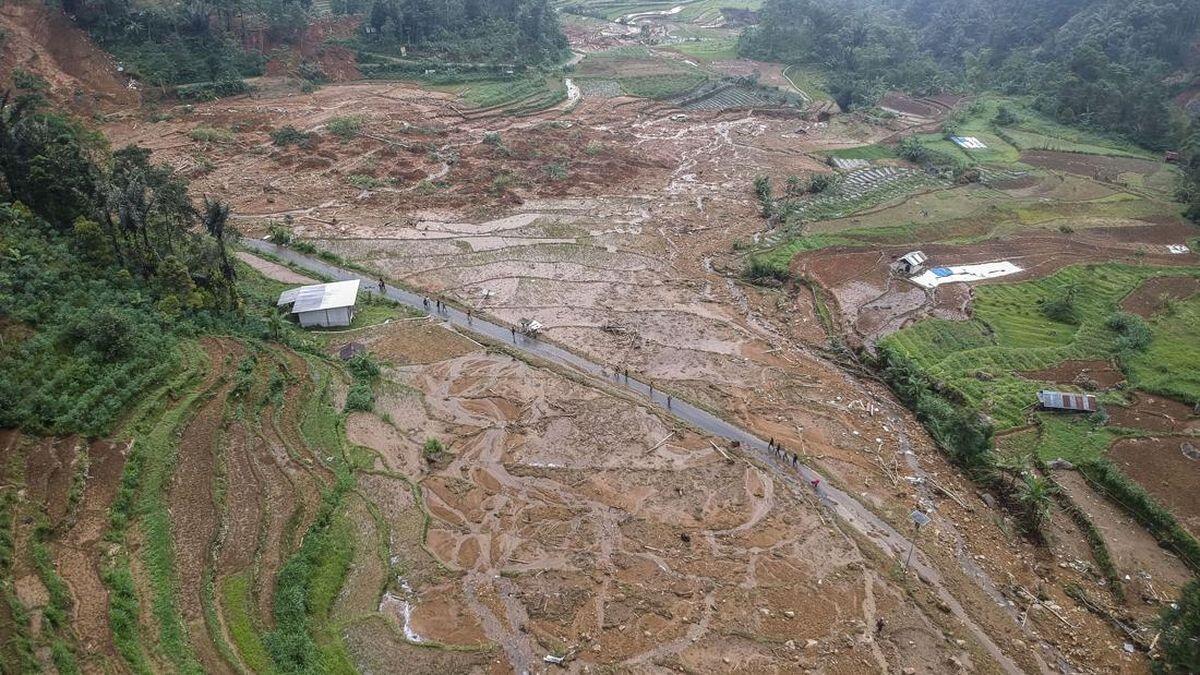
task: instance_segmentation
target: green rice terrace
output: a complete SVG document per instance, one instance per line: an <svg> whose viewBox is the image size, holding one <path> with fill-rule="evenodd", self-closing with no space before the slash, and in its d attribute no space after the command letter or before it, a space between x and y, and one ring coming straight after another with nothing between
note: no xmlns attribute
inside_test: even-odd
<svg viewBox="0 0 1200 675"><path fill-rule="evenodd" d="M977 286L970 321L927 319L882 340L881 347L909 358L952 399L989 417L1000 432L1027 424L1039 390L1050 386L1069 391L1084 391L1075 385L1046 382L1028 374L1054 367L1066 361L1114 360L1120 364L1132 389L1176 397L1191 404L1200 401L1200 354L1193 336L1183 334L1181 325L1195 319L1197 299L1171 305L1164 313L1153 316L1148 322L1121 310L1120 301L1148 279L1169 276L1200 276L1200 271L1107 264L1074 266L1034 281ZM1125 394L1118 390L1098 392L1103 403L1118 404L1125 402Z"/></svg>

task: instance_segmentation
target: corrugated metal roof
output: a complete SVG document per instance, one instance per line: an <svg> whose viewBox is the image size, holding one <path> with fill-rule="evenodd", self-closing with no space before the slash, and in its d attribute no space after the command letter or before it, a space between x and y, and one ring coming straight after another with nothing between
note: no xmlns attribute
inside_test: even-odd
<svg viewBox="0 0 1200 675"><path fill-rule="evenodd" d="M900 260L908 264L913 267L919 266L927 260L926 255L921 251L912 251L900 257Z"/></svg>
<svg viewBox="0 0 1200 675"><path fill-rule="evenodd" d="M292 313L299 313L353 306L356 302L360 280L345 281L305 286L285 291L281 294L277 306L292 304Z"/></svg>
<svg viewBox="0 0 1200 675"><path fill-rule="evenodd" d="M1045 407L1050 408L1091 412L1097 410L1096 397L1092 395L1044 390L1040 390L1037 395L1040 403Z"/></svg>

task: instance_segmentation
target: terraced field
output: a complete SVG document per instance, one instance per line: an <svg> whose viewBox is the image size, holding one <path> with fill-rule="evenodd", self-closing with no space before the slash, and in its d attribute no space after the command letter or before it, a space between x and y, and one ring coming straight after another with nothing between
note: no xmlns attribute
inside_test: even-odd
<svg viewBox="0 0 1200 675"><path fill-rule="evenodd" d="M1028 409L1036 402L1035 393L1047 383L1025 378L1018 373L1045 369L1068 360L1109 359L1118 354L1118 333L1107 323L1120 301L1146 279L1158 276L1199 275L1198 271L1115 265L1086 265L1067 268L1049 277L1034 281L982 285L975 289L974 316L970 321L926 320L886 338L883 343L896 348L973 409L985 413L995 421L998 431L1025 424ZM1193 347L1165 327L1154 334L1157 349L1174 356L1175 364L1195 358ZM1076 324L1050 320L1041 308L1069 293L1073 295L1079 318ZM1134 363L1139 363L1148 356L1135 356Z"/></svg>
<svg viewBox="0 0 1200 675"><path fill-rule="evenodd" d="M920 189L947 185L947 183L918 170L901 167L885 166L853 170L838 178L834 185L818 195L796 199L792 203L793 212L803 222L840 218L887 202ZM766 247L781 245L792 234L782 230L772 233L763 239L762 244Z"/></svg>
<svg viewBox="0 0 1200 675"><path fill-rule="evenodd" d="M691 91L709 79L709 75L698 67L654 52L643 46L624 46L590 54L576 67L581 87L586 87L589 81L616 82L624 94L645 98L664 99L680 96Z"/></svg>
<svg viewBox="0 0 1200 675"><path fill-rule="evenodd" d="M916 137L923 144L967 164L1012 164L1018 162L1022 151L1035 150L1048 150L1118 157L1151 158L1149 153L1124 141L1061 125L1034 110L1022 99L993 96L982 96L952 116L948 123L956 135L976 137L987 146L981 149L965 149L947 139L943 133L921 134ZM1016 120L1000 126L995 120L1001 107L1007 108Z"/></svg>
<svg viewBox="0 0 1200 675"><path fill-rule="evenodd" d="M713 111L730 109L793 106L802 106L804 101L796 97L789 97L777 91L773 91L734 84L720 85L712 91L701 90L686 97L678 102L679 107L691 110L706 110Z"/></svg>
<svg viewBox="0 0 1200 675"><path fill-rule="evenodd" d="M344 641L369 631L372 641L405 645L404 626L380 615L384 594L398 589L397 571L420 572L423 510L408 476L376 467L378 452L349 440L370 413L346 413L347 389L362 382L326 355L324 344L336 335L294 335L286 339L306 351L228 336L181 342L154 387L131 399L134 404L109 438L91 442L78 437L34 437L6 431L0 438L0 527L5 577L16 580L0 615L5 671L19 662L24 671L91 672L355 672ZM475 645L451 655L418 650L458 669L479 658ZM264 298L277 286L261 279L251 297ZM386 400L392 388L375 382L366 385ZM455 343L441 339L442 352Z"/></svg>

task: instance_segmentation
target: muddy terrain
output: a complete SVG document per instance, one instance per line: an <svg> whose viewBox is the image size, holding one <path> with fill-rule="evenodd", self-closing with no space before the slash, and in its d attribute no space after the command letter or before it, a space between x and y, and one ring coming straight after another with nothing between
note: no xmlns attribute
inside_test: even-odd
<svg viewBox="0 0 1200 675"><path fill-rule="evenodd" d="M330 44L274 58L252 94L191 105L138 106L101 85L115 106L101 128L114 147L138 143L189 178L194 192L229 201L243 236L258 239L281 230L346 265L508 327L531 318L545 327L538 338L695 406L781 447L773 456L710 435L609 379L561 367L414 309L365 327L321 334L294 348L220 338L202 341L185 361L189 370L129 422L136 433L169 439L156 501L138 507L161 516L117 533L108 515L135 448L125 436L104 441L0 435L4 484L28 484L15 513L15 591L47 643L55 634L53 576L31 565L37 518L55 526L57 573L70 591L71 631L88 646L85 671L111 671L133 661L125 628L134 627L133 652L153 670L262 671L288 626L287 607L308 540L322 543L302 604L321 659L371 672L552 672L560 658L569 670L728 672L1147 672L1148 639L1132 644L1122 621L1147 626L1190 576L1188 569L1072 471L1055 475L1108 539L1131 600L1114 590L1076 522L1057 509L1044 546L1022 535L1011 513L954 467L915 418L853 353L923 317L970 317L973 286L957 283L926 292L895 271L896 258L919 247L936 266L1010 260L1023 270L1005 281L1039 278L1070 264L1095 260L1195 266L1197 255L1167 248L1195 237L1151 188L1095 171L1156 176L1156 161L1115 159L1094 170L1062 152L1027 153L1028 165L966 186L935 178L850 213L806 223L801 234L764 217L751 185L761 175L782 191L789 177L835 176L828 154L936 129L962 100L887 95L883 114L827 114L831 107L697 109L564 83L567 99L540 111L509 114L444 88L360 79L345 49ZM1111 410L1114 421L1163 436L1114 444L1113 461L1162 455L1155 469L1126 469L1196 528L1192 456L1180 450L1196 433L1195 415L1179 405L1132 395ZM748 283L744 252L802 236L839 238L834 245L799 246L787 265L792 283ZM344 412L356 376L337 354L351 342L380 364L371 411ZM1113 363L1067 362L1027 377L1116 390L1125 379ZM1125 308L1146 316L1196 292L1193 284L1155 280L1127 298ZM320 274L242 251L238 258L257 283L309 284ZM631 43L630 27L598 21L569 27L574 47L586 52ZM785 69L739 59L707 65L798 94ZM334 82L305 93L289 75L301 57L324 63ZM109 614L118 575L143 590L123 624ZM314 26L312 43L346 34L344 25ZM874 163L896 175L917 170L893 156ZM824 484L798 471L801 462L821 472ZM16 621L0 602L0 630ZM914 509L933 520L915 533Z"/></svg>
<svg viewBox="0 0 1200 675"><path fill-rule="evenodd" d="M1030 588L1053 589L1096 573L1064 564L1070 550L1038 550L1015 536L936 450L922 430L880 384L852 376L822 354L828 341L811 296L766 290L739 282L731 245L766 231L748 187L756 175L806 175L830 171L813 152L888 137L896 128L840 120L827 125L742 111L673 113L659 104L624 98L585 98L577 107L521 119L461 116L454 101L402 84L352 84L270 98L239 98L204 106L169 122L122 119L107 128L114 141L150 143L159 158L185 167L199 153L213 165L193 179L233 202L247 233L262 234L270 223L287 223L295 235L401 283L511 324L530 317L545 325L545 338L623 370L792 448L899 528L913 508L932 510L939 525L922 544L968 611L1024 669L1065 658L1085 668L1110 667L1120 640L1102 619L1079 609L1065 626L1053 613L1031 612L1025 637L1009 608ZM508 667L525 669L553 649L571 651L586 662L719 668L906 667L911 649L939 652L921 662L990 660L946 648L945 636L923 643L910 636L888 645L862 609L901 592L884 579L889 563L862 563L863 553L807 507L802 489L743 462L727 467L702 438L675 434L657 418L629 418L617 402L515 373L511 360L461 356L421 374L390 345L379 350L431 404L439 427L461 434L450 461L426 474L413 442L405 446L390 430L350 427L364 445L378 448L389 471L419 470L431 517L428 552L460 577L455 583L407 579L385 597L385 609L419 636L456 644L495 644ZM830 293L840 313L866 338L882 335L923 314L965 316L971 300L966 287L946 287L931 298L888 272L891 260L906 250L899 243L874 252L818 251L794 263ZM937 259L970 262L1009 256L1038 277L1071 262L1153 256L1155 261L1184 263L1178 256L1140 251L1147 241L1178 239L1168 226L1125 220L1068 234L1044 230L972 246L926 245ZM317 134L316 147L280 150L265 133L284 124ZM190 142L189 128L243 121L230 146ZM331 116L362 115L366 132L349 142L322 132ZM906 624L905 636L927 634L938 617L918 614L883 621ZM352 187L346 177L363 172L386 182L372 190ZM793 597L781 589L795 584L821 590ZM763 554L777 586L763 587ZM815 597L829 603L829 613L811 611ZM566 170L555 179L545 169L554 162ZM451 587L462 595L433 602ZM471 406L449 403L468 394Z"/></svg>

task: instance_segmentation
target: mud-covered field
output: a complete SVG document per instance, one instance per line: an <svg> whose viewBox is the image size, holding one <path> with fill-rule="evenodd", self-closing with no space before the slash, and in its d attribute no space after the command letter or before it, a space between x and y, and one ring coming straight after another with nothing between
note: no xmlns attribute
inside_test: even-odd
<svg viewBox="0 0 1200 675"><path fill-rule="evenodd" d="M401 285L510 326L531 318L545 326L541 337L778 443L841 490L841 512L789 466L701 432L612 382L548 365L425 316L404 315L292 346L212 338L189 346L185 372L150 397L110 440L0 436L4 529L13 539L11 603L0 602L0 637L31 636L36 664L53 665L55 644L81 643L83 670L262 671L299 658L332 672L545 672L561 657L572 671L803 672L1146 672L1144 635L1131 652L1123 625L1148 626L1191 573L1074 471L1054 474L1107 540L1127 594L1114 593L1078 525L1056 508L1045 546L1022 534L1010 510L963 475L855 352L919 319L971 317L972 285L923 290L892 270L897 256L921 248L936 266L1010 260L1024 271L993 283L1034 279L1086 261L1195 266L1197 255L1168 252L1195 235L1154 188L1097 175L1085 160L1042 151L971 186L931 179L854 212L789 231L764 217L751 185L761 175L782 191L789 177L835 176L825 154L936 128L960 100L889 95L883 104L902 115L844 114L820 120L802 110L686 110L593 87L539 112L514 116L408 82L340 82L307 93L276 74L258 81L256 94L189 106L123 107L102 128L114 147L137 142L190 178L195 192L228 200L247 238L278 231ZM1110 457L1195 528L1194 461L1178 449L1195 434L1195 415L1185 404L1118 392L1125 378L1115 362L1071 360L1023 376L1112 393L1111 418L1139 435L1113 445ZM370 411L345 412L356 376L335 354L349 341L364 346L380 366ZM742 273L748 252L797 242L788 283L749 284ZM1124 308L1151 318L1197 290L1186 282L1153 280L1126 299ZM596 21L571 27L576 47L593 50L629 43L628 28ZM781 67L739 60L711 66L787 90L794 85ZM916 536L917 565L874 523L833 514L871 513L909 542L914 509L933 518ZM297 285L315 276L245 253L246 273ZM1152 176L1168 170L1149 160L1102 158L1096 170ZM916 171L885 151L880 166ZM288 126L303 140L281 143L276 133ZM1067 594L1082 588L1090 605Z"/></svg>

